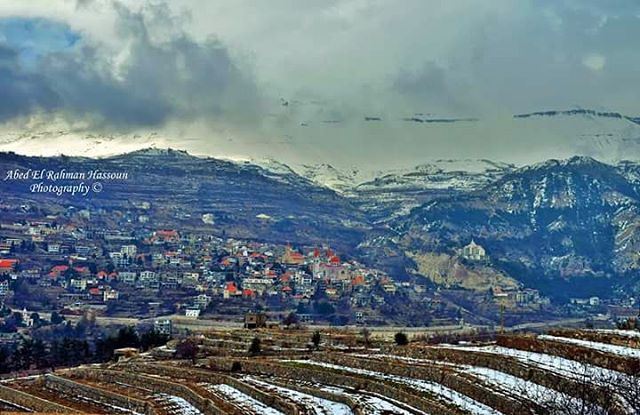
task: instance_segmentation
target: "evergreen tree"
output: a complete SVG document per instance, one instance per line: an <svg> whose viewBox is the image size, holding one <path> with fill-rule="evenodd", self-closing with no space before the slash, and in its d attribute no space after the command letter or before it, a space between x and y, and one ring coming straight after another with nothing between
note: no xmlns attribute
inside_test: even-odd
<svg viewBox="0 0 640 415"><path fill-rule="evenodd" d="M7 373L11 371L10 360L9 361L10 355L10 354L6 347L2 346L1 348L0 346L0 373Z"/></svg>
<svg viewBox="0 0 640 415"><path fill-rule="evenodd" d="M251 356L255 356L260 354L261 352L261 342L259 338L258 337L254 337L248 350L248 351Z"/></svg>
<svg viewBox="0 0 640 415"><path fill-rule="evenodd" d="M154 329L143 333L140 339L140 345L143 351L146 351L152 348L166 344L170 337L170 336L158 332Z"/></svg>
<svg viewBox="0 0 640 415"><path fill-rule="evenodd" d="M64 317L62 317L59 313L54 311L54 312L51 313L51 322L52 324L57 325L63 322L64 321Z"/></svg>
<svg viewBox="0 0 640 415"><path fill-rule="evenodd" d="M128 327L121 328L118 332L115 343L116 347L114 348L133 347L140 347L140 339L138 335L133 326L126 326Z"/></svg>
<svg viewBox="0 0 640 415"><path fill-rule="evenodd" d="M50 357L45 344L41 339L36 339L33 344L33 355L35 364L38 369L41 369L47 367L49 363Z"/></svg>
<svg viewBox="0 0 640 415"><path fill-rule="evenodd" d="M315 331L312 336L312 342L315 348L318 349L321 341L321 335L319 331Z"/></svg>
<svg viewBox="0 0 640 415"><path fill-rule="evenodd" d="M29 339L23 339L20 345L14 354L14 361L18 369L29 369L34 361L34 344L33 340Z"/></svg>

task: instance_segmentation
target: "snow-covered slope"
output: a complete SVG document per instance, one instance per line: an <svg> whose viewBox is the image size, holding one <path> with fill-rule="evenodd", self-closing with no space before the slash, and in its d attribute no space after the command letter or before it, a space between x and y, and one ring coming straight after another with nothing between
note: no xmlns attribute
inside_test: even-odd
<svg viewBox="0 0 640 415"><path fill-rule="evenodd" d="M505 174L516 169L514 165L508 163L476 159L467 159L431 160L417 166L399 169L379 170L366 171L355 167L344 169L326 163L289 165L271 159L242 161L242 163L259 166L275 176L299 175L320 186L328 188L348 196L355 196L361 193L388 191L394 192L403 191L440 190L473 190L496 180Z"/></svg>
<svg viewBox="0 0 640 415"><path fill-rule="evenodd" d="M456 160L481 159L497 159L520 165L528 164L552 158L568 158L574 155L590 156L609 163L615 163L622 159L640 160L640 117L610 111L577 108L566 110L547 110L515 115L499 115L479 119L473 122L418 123L405 121L397 116L383 116L373 124L361 118L338 124L321 124L281 132L287 139L279 140L266 133L255 131L245 137L228 137L222 133L198 130L192 133L166 126L157 133L147 130L134 133L104 133L87 131L86 127L53 122L21 128L2 126L0 133L0 151L12 151L25 155L59 155L101 157L129 152L148 147L179 148L194 154L216 157L241 157L246 160L275 159L288 165L297 173L315 182L340 191L384 175L378 170L402 176L406 171L387 172L389 169L402 170L429 160L452 159ZM457 170L450 160L444 171ZM371 141L364 141L360 134L372 134ZM355 145L362 142L370 143L368 148ZM459 186L445 181L442 186ZM459 170L471 171L466 164ZM267 170L277 168L271 162ZM323 139L328 133L331 138Z"/></svg>
<svg viewBox="0 0 640 415"><path fill-rule="evenodd" d="M80 133L64 130L46 130L34 132L6 132L0 135L0 151L9 152L32 156L57 156L61 155L90 157L94 158L105 157L122 154L149 148L162 148L175 147L177 144L153 132L142 134L116 134Z"/></svg>
<svg viewBox="0 0 640 415"><path fill-rule="evenodd" d="M307 178L317 184L334 190L343 193L349 193L359 184L375 176L379 172L366 172L360 169L354 167L346 169L341 169L325 163L312 165L308 164L297 165L293 167L296 172L302 176Z"/></svg>
<svg viewBox="0 0 640 415"><path fill-rule="evenodd" d="M530 146L531 152L540 152L540 144L547 146L551 149L558 148L558 154L547 154L544 159L569 157L571 153L593 157L609 163L615 163L623 159L640 159L640 117L629 116L614 112L577 108L579 109L543 111L514 115L516 134L530 137L533 135L541 137L541 141L532 141L525 144Z"/></svg>
<svg viewBox="0 0 640 415"><path fill-rule="evenodd" d="M379 191L418 190L438 189L451 190L473 190L496 180L516 167L511 164L481 159L465 159L463 160L435 160L407 169L392 170L369 181L359 184L356 189L361 192Z"/></svg>

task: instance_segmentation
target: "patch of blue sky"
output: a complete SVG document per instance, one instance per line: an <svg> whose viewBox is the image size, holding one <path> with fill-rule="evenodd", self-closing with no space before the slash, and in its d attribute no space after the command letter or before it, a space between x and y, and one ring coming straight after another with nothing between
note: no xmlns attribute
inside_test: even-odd
<svg viewBox="0 0 640 415"><path fill-rule="evenodd" d="M16 51L22 64L26 66L32 66L36 64L39 58L48 54L64 51L74 47L80 41L81 36L75 32L66 24L47 19L35 18L10 17L0 19L0 44L7 46Z"/></svg>

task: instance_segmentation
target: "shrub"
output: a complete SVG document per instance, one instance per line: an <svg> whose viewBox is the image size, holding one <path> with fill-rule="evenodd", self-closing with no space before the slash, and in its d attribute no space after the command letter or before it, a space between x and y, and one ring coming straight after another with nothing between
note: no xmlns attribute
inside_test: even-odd
<svg viewBox="0 0 640 415"><path fill-rule="evenodd" d="M395 343L399 346L403 346L408 344L409 342L408 338L406 334L402 332L397 332L394 337Z"/></svg>

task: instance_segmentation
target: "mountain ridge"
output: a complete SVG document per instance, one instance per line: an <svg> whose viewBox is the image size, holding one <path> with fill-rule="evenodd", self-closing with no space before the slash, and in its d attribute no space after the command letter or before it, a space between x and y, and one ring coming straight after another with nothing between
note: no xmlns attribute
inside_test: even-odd
<svg viewBox="0 0 640 415"><path fill-rule="evenodd" d="M90 131L74 126L40 123L18 131L5 130L0 135L0 151L13 151L28 155L56 156L62 153L73 156L107 157L149 147L176 147L198 154L221 158L253 160L274 159L293 167L299 166L295 172L302 173L302 165L325 165L337 168L344 172L358 171L354 180L361 182L382 170L386 171L420 164L423 160L460 159L472 158L498 160L522 166L554 157L566 158L574 154L583 154L613 163L625 158L640 159L640 117L606 109L544 110L518 114L487 114L473 122L419 123L402 121L403 113L392 116L382 114L381 119L374 123L365 121L356 115L340 124L313 123L302 127L293 119L290 124L279 126L283 130L256 132L257 137L244 137L202 136L197 132L173 131L169 127L154 131L126 132ZM354 146L350 137L358 138L358 134L367 134L369 141L361 141L363 148Z"/></svg>

